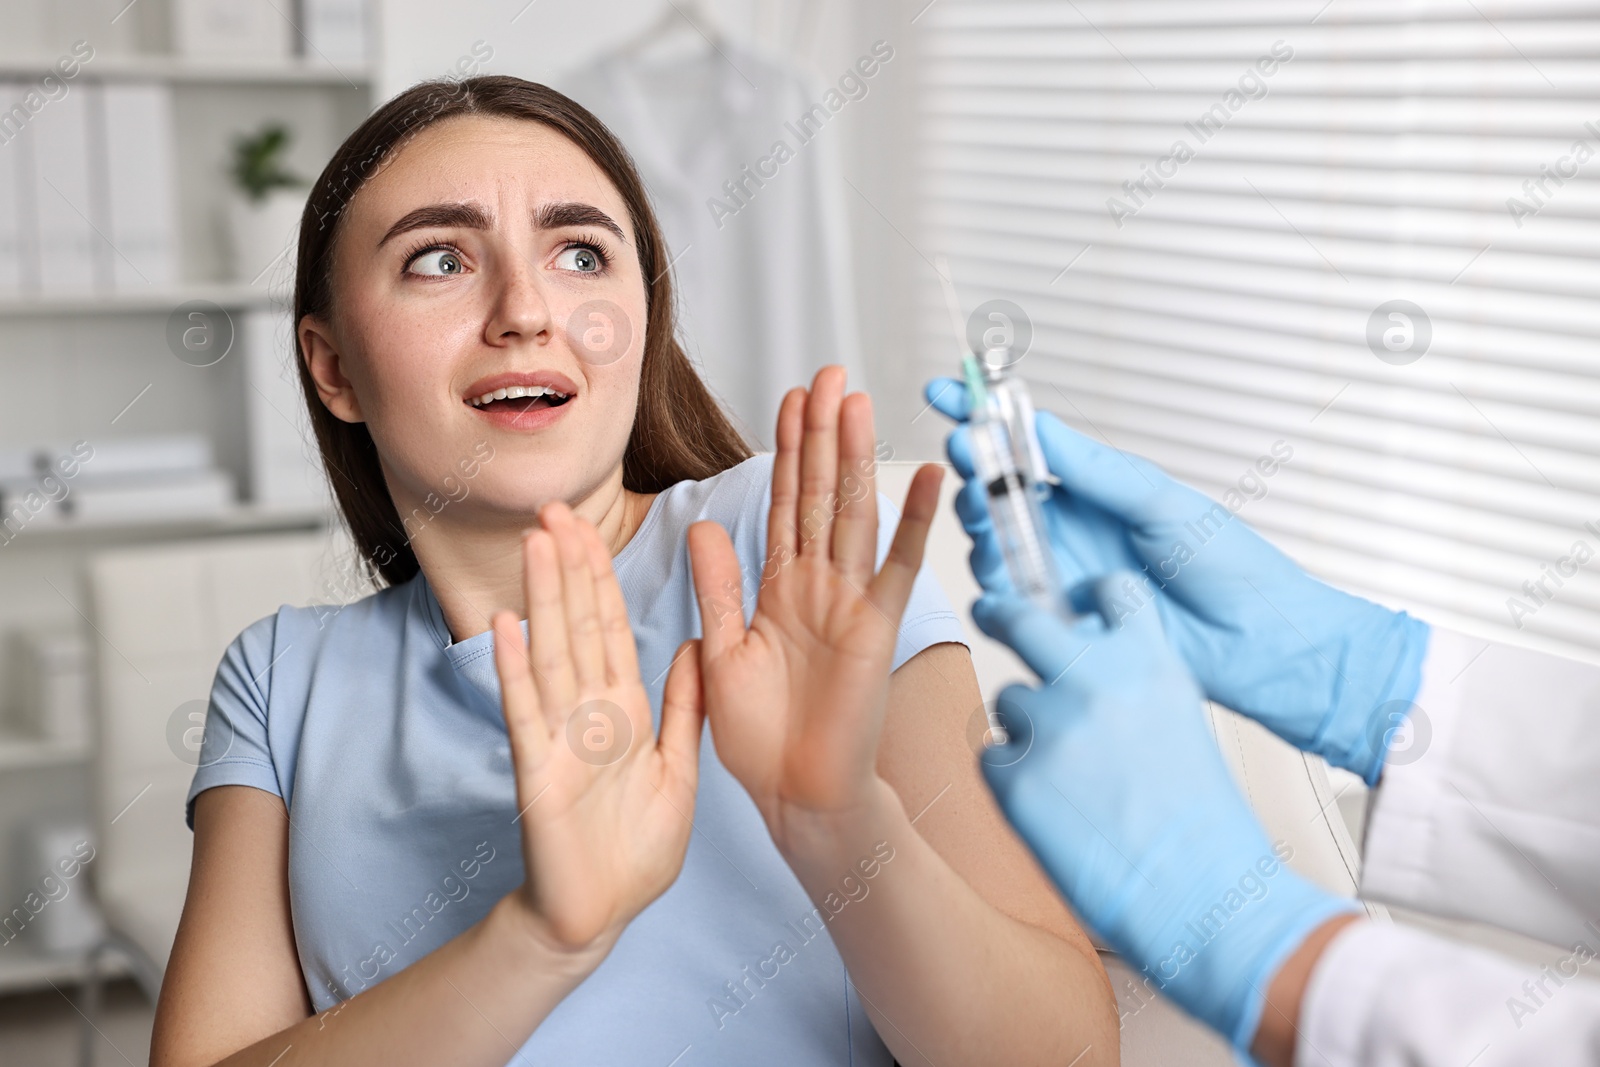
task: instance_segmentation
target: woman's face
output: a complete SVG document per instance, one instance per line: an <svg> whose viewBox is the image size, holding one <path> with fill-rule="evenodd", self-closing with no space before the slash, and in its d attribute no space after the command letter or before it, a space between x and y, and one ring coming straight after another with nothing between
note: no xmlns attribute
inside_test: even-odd
<svg viewBox="0 0 1600 1067"><path fill-rule="evenodd" d="M548 499L581 500L617 476L633 421L646 323L646 291L627 206L604 172L576 145L541 123L496 117L462 116L425 128L354 195L333 255L333 311L328 321L302 325L302 335L323 400L338 418L367 423L402 518L419 505L504 513L521 522Z"/></svg>

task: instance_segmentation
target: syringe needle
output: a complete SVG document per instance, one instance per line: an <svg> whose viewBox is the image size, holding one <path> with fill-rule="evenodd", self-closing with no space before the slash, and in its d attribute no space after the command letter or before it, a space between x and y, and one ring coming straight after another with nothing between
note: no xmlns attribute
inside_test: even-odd
<svg viewBox="0 0 1600 1067"><path fill-rule="evenodd" d="M953 284L948 261L944 255L938 255L935 260L935 265L940 281L955 337L958 343L959 357L965 358L973 353L967 339L964 320L961 315L959 303Z"/></svg>

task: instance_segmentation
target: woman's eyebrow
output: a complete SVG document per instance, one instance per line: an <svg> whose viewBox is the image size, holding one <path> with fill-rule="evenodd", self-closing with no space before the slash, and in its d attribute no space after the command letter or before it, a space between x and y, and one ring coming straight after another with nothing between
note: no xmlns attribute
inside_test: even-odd
<svg viewBox="0 0 1600 1067"><path fill-rule="evenodd" d="M596 207L581 202L562 201L543 204L534 213L535 228L547 230L573 226L599 226L609 231L626 244L626 238L621 228L608 214Z"/></svg>
<svg viewBox="0 0 1600 1067"><path fill-rule="evenodd" d="M439 203L418 208L401 217L386 233L379 243L380 249L387 241L400 234L425 227L459 227L484 230L492 229L493 220L484 209L474 203Z"/></svg>

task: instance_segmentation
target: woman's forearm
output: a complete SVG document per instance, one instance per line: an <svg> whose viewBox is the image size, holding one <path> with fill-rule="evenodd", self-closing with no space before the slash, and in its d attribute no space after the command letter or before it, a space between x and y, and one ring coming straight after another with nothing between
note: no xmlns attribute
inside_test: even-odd
<svg viewBox="0 0 1600 1067"><path fill-rule="evenodd" d="M485 918L416 963L340 1004L260 1041L222 1060L216 1067L294 1067L298 1065L337 1065L343 1067L455 1064L465 1067L503 1067L542 1021L604 959L604 950L575 956L543 947L510 896L498 901Z"/></svg>
<svg viewBox="0 0 1600 1067"><path fill-rule="evenodd" d="M1006 916L982 899L917 832L892 788L880 782L881 799L870 812L837 825L790 818L781 829L781 846L793 869L824 916L853 982L881 1037L901 1064L949 1067L994 1063L1092 1066L1119 1062L1117 1020L1102 970L1088 956L1051 934Z"/></svg>

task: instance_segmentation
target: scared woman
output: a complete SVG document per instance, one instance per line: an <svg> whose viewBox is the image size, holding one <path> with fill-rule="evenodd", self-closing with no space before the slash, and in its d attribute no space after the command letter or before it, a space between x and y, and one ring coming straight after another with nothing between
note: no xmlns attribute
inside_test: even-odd
<svg viewBox="0 0 1600 1067"><path fill-rule="evenodd" d="M626 151L589 112L553 90L510 77L417 85L376 111L338 151L312 191L300 233L295 315L301 377L327 474L350 534L384 588L343 608L284 608L244 630L218 669L187 817L196 835L190 887L158 1010L151 1060L158 1067L214 1065L790 1064L1116 1064L1116 1006L1096 954L989 799L963 733L981 698L956 616L919 562L938 496L938 468L918 472L893 535L880 528L871 404L830 367L782 403L775 456L752 456L675 341L668 251Z"/></svg>

